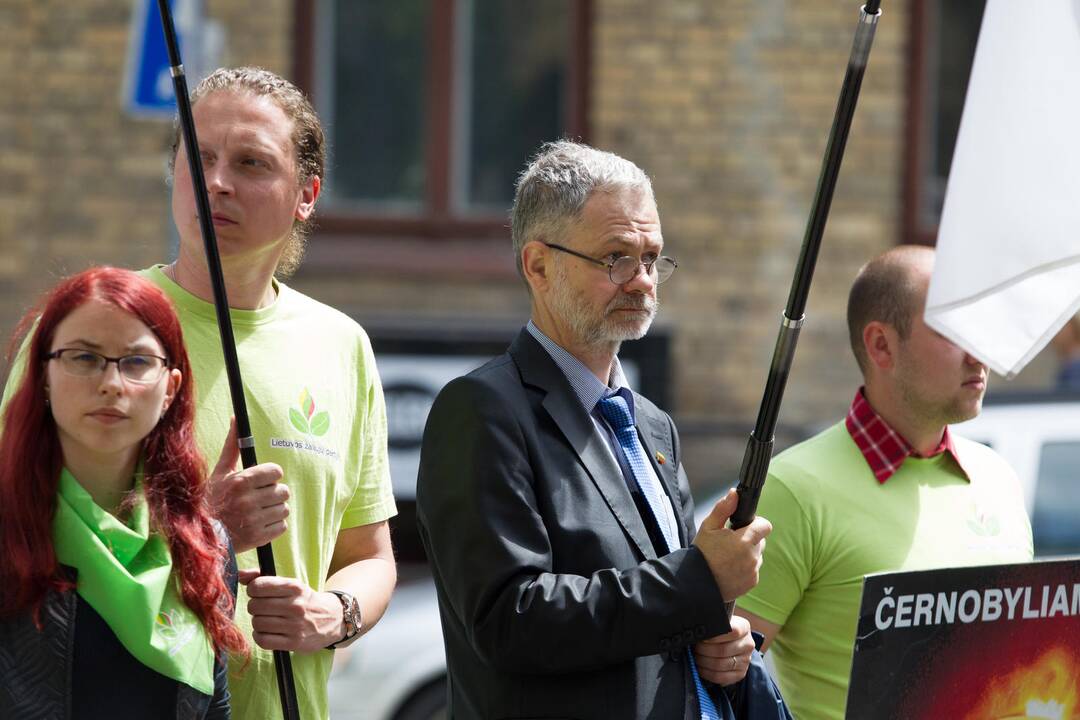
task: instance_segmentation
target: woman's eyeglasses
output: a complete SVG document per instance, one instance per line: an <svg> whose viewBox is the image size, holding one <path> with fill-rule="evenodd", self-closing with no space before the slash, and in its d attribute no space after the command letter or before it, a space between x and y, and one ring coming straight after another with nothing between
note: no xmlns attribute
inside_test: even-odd
<svg viewBox="0 0 1080 720"><path fill-rule="evenodd" d="M119 373L125 380L142 384L151 384L159 380L167 366L167 358L148 354L132 354L119 357L108 357L86 349L70 348L62 348L45 355L46 360L58 360L63 371L69 375L80 377L96 377L104 372L109 363L116 363Z"/></svg>

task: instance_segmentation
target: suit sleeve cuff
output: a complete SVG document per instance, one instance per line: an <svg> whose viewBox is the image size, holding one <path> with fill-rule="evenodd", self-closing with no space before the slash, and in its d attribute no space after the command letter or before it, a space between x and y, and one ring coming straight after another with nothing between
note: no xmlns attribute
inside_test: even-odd
<svg viewBox="0 0 1080 720"><path fill-rule="evenodd" d="M678 591L687 603L684 616L686 624L681 631L661 639L661 651L668 651L686 647L705 639L730 632L731 628L725 609L725 603L706 560L696 545L674 552L683 555L675 569Z"/></svg>

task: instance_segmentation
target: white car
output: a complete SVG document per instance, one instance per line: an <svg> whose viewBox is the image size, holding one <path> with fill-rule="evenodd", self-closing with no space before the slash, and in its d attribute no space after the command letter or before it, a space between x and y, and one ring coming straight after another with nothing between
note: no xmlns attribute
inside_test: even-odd
<svg viewBox="0 0 1080 720"><path fill-rule="evenodd" d="M377 626L349 647L336 651L329 683L330 719L335 720L442 720L446 718L446 663L434 584L425 569L399 568L401 577L388 610Z"/></svg>
<svg viewBox="0 0 1080 720"><path fill-rule="evenodd" d="M955 427L956 433L991 446L1014 468L1024 489L1026 508L1031 519L1036 557L1080 554L1080 421L1080 397L1075 396L1025 393L1021 394L1000 394L989 399L979 416Z"/></svg>

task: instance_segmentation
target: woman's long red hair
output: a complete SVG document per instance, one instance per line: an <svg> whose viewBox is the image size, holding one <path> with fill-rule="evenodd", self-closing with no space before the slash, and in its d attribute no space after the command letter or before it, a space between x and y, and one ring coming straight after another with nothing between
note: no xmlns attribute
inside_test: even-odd
<svg viewBox="0 0 1080 720"><path fill-rule="evenodd" d="M194 433L194 394L191 369L183 342L182 331L172 304L159 288L131 271L99 266L65 279L46 296L39 314L31 311L20 324L15 342L33 327L32 333L22 352L23 373L0 422L0 616L10 616L30 610L37 616L47 591L69 591L72 585L61 575L51 535L62 455L55 423L45 401L45 355L49 352L57 325L74 310L92 299L110 304L141 320L162 343L170 366L181 371L183 380L171 405L143 442L144 486L153 530L162 534L168 542L184 603L200 618L217 651L245 652L246 641L231 620L233 598L223 578L225 553L214 530L209 509L206 464L196 448Z"/></svg>

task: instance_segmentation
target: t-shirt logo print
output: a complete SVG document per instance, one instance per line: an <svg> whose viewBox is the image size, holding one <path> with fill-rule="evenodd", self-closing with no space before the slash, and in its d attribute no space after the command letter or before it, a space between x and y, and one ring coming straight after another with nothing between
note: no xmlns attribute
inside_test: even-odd
<svg viewBox="0 0 1080 720"><path fill-rule="evenodd" d="M299 396L299 409L295 407L289 407L289 419L294 428L307 435L316 436L325 435L329 429L330 423L330 417L327 410L316 412L316 405L314 399L306 387Z"/></svg>

